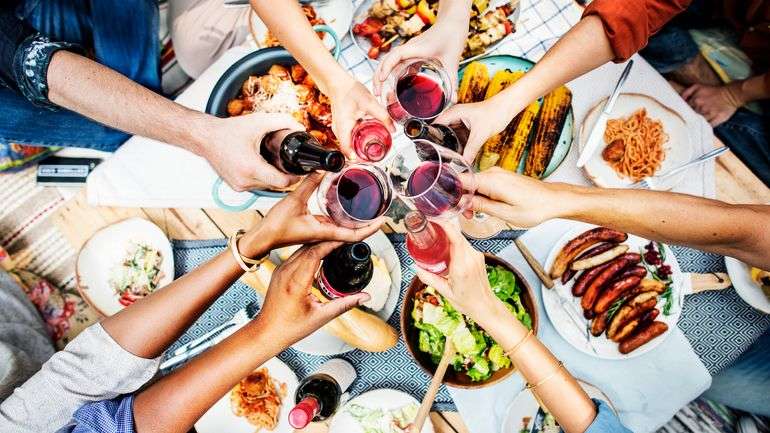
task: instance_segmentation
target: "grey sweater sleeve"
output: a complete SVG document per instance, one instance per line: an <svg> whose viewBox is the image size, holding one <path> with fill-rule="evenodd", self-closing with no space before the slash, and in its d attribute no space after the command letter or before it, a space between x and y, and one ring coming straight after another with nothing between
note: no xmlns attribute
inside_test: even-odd
<svg viewBox="0 0 770 433"><path fill-rule="evenodd" d="M119 395L133 393L151 379L157 371L160 359L146 359L135 356L121 347L104 329L99 323L88 328L42 366L41 370L14 391L0 406L0 431L4 433L24 432L35 433L56 431L70 421L74 412L85 403L115 398Z"/></svg>

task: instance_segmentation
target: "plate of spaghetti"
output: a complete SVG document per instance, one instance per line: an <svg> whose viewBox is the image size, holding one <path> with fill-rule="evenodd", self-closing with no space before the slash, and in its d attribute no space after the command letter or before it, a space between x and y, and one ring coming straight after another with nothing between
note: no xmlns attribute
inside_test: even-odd
<svg viewBox="0 0 770 433"><path fill-rule="evenodd" d="M240 381L236 386L209 409L194 426L197 433L250 433L265 432L288 433L293 431L288 422L287 414L291 407L298 383L295 373L285 364L276 358L272 358Z"/></svg>
<svg viewBox="0 0 770 433"><path fill-rule="evenodd" d="M681 116L649 96L637 94L621 94L610 117L607 121L603 144L586 164L584 168L588 177L598 186L616 188L626 187L644 178L664 173L690 160L692 156L692 150L687 131L687 125ZM579 144L581 151L605 101L600 101L586 116L580 131ZM656 189L669 190L675 187L687 173L684 172L656 183Z"/></svg>

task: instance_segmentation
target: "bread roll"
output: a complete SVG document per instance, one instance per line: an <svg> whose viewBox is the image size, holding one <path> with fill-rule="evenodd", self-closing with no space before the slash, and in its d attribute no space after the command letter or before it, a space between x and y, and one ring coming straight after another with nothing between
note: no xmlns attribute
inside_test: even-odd
<svg viewBox="0 0 770 433"><path fill-rule="evenodd" d="M395 329L375 315L363 311L357 308L353 308L325 325L322 329L353 347L370 352L382 352L388 350L396 345L398 337ZM273 273L276 267L274 263L266 261L254 273L245 273L241 280L264 296L267 291ZM313 293L324 302L328 302L317 289L311 288Z"/></svg>

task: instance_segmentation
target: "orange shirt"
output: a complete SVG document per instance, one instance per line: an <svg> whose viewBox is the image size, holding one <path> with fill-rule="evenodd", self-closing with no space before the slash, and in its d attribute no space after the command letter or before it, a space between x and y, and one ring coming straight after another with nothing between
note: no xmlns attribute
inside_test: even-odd
<svg viewBox="0 0 770 433"><path fill-rule="evenodd" d="M624 61L646 46L650 36L657 32L673 17L687 8L692 0L595 0L584 10L583 17L595 15L602 20L606 34L609 40L614 53L616 62Z"/></svg>

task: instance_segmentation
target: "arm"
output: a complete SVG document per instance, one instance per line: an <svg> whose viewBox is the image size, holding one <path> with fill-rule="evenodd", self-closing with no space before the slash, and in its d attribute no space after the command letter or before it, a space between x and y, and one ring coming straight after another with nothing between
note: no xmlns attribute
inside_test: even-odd
<svg viewBox="0 0 770 433"><path fill-rule="evenodd" d="M553 218L566 218L609 227L658 241L682 245L737 258L753 266L766 269L770 268L770 235L766 228L770 226L770 205L735 205L689 195L655 191L588 188L559 183L548 183L498 169L492 169L478 175L479 195L474 198L474 209L495 215L517 225L532 226Z"/></svg>
<svg viewBox="0 0 770 433"><path fill-rule="evenodd" d="M298 3L293 0L251 0L252 7L271 31L314 79L320 91L330 98L332 107L333 130L340 142L341 150L350 158L356 158L350 142L351 131L357 120L369 116L376 118L394 131L392 122L386 110L382 107L362 84L355 80L332 56L312 29Z"/></svg>
<svg viewBox="0 0 770 433"><path fill-rule="evenodd" d="M136 397L133 412L137 432L186 432L218 400L239 381L265 362L295 342L319 328L335 317L367 300L369 296L362 293L322 303L313 297L308 290L323 257L340 244L339 242L326 242L302 249L281 265L272 278L264 304L257 318L240 330L182 368L156 382Z"/></svg>
<svg viewBox="0 0 770 433"><path fill-rule="evenodd" d="M483 254L473 248L454 224L446 222L439 222L444 228L450 243L450 266L448 279L419 269L418 276L425 283L435 288L457 309L477 322L510 354L510 359L526 381L531 384L538 384L533 390L567 433L584 432L593 423L597 413L595 405L567 370L559 367L558 361L553 355L535 336L527 337L528 331L493 293L488 281Z"/></svg>

